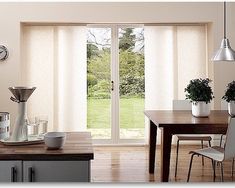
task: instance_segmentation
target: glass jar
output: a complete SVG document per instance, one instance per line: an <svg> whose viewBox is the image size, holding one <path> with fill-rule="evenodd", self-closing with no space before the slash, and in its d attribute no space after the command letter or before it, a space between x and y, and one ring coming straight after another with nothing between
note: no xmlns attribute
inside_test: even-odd
<svg viewBox="0 0 235 188"><path fill-rule="evenodd" d="M0 112L0 139L4 139L5 140L9 138L10 128L10 114L7 112Z"/></svg>

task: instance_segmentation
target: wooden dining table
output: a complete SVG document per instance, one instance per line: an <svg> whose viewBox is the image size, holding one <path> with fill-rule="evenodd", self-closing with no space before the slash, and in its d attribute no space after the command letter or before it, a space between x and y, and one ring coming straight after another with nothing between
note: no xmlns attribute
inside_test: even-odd
<svg viewBox="0 0 235 188"><path fill-rule="evenodd" d="M212 110L208 117L194 117L190 110L147 110L143 113L150 119L150 125L149 148L149 173L154 173L155 163L156 144L157 134L157 129L160 129L161 133L161 157L160 161L161 169L160 167L161 175L160 180L163 182L168 182L169 178L170 162L171 148L172 136L176 134L226 134L227 129L230 116L227 111L217 110Z"/></svg>

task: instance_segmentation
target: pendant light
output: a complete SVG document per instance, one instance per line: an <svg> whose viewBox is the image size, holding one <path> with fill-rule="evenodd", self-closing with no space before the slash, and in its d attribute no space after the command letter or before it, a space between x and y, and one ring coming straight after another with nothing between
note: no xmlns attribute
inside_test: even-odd
<svg viewBox="0 0 235 188"><path fill-rule="evenodd" d="M224 2L224 38L222 40L221 44L220 49L217 50L215 54L212 58L211 60L214 61L235 61L235 52L231 47L229 41L226 37L226 2Z"/></svg>

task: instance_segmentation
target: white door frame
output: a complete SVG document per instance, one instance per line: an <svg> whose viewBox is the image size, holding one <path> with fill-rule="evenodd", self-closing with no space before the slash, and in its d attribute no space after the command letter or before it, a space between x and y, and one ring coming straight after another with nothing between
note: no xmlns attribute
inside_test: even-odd
<svg viewBox="0 0 235 188"><path fill-rule="evenodd" d="M138 24L88 24L87 27L90 28L111 28L111 81L113 81L113 90L111 90L111 139L93 139L93 144L104 144L121 145L146 144L144 139L120 139L120 131L119 116L119 100L120 102L119 93L119 40L118 33L119 28L126 28L143 27L143 25Z"/></svg>

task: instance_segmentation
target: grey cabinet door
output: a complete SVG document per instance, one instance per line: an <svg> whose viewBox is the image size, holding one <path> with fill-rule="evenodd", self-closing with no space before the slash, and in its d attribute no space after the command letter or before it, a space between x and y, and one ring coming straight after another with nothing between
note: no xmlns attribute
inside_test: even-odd
<svg viewBox="0 0 235 188"><path fill-rule="evenodd" d="M23 161L23 175L24 173L23 181L26 182L89 182L90 180L90 161Z"/></svg>
<svg viewBox="0 0 235 188"><path fill-rule="evenodd" d="M22 182L22 161L0 161L0 182Z"/></svg>

